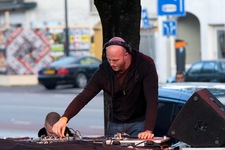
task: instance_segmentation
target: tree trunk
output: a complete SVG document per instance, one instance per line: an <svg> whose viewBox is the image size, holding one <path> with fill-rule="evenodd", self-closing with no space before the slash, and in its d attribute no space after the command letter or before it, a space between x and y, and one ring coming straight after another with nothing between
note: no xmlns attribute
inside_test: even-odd
<svg viewBox="0 0 225 150"><path fill-rule="evenodd" d="M110 39L115 36L117 36L121 37L130 44L131 44L132 48L138 50L139 46L140 38L140 29L141 9L140 0L95 0L94 2L97 9L98 10L101 21L102 27L103 43L107 42Z"/></svg>
<svg viewBox="0 0 225 150"><path fill-rule="evenodd" d="M94 0L95 5L98 11L101 21L102 27L103 43L107 42L109 40L113 37L116 36L121 37L130 44L133 49L138 50L139 50L140 36L140 29L141 9L140 0ZM104 93L104 114L105 132L105 136L107 133L108 111L108 103L107 99L108 97L106 93ZM103 56L105 56L103 50L102 55L103 61L106 59Z"/></svg>

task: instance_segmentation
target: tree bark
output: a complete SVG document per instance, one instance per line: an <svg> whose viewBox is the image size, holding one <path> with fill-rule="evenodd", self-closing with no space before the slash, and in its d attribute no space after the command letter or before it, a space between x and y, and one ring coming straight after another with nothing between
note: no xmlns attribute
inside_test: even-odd
<svg viewBox="0 0 225 150"><path fill-rule="evenodd" d="M140 29L141 9L140 0L95 0L94 2L97 9L98 10L101 21L102 27L103 43L104 43L111 39L112 37L117 36L121 37L130 44L131 44L132 48L138 50L139 46L140 38Z"/></svg>

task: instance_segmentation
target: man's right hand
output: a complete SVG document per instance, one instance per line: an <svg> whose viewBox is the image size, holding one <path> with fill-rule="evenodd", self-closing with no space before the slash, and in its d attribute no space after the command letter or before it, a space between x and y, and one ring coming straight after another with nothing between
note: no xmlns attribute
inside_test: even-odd
<svg viewBox="0 0 225 150"><path fill-rule="evenodd" d="M66 136L64 134L66 127L66 126L68 119L66 117L62 117L59 121L54 124L52 130L55 134L61 137L62 137Z"/></svg>

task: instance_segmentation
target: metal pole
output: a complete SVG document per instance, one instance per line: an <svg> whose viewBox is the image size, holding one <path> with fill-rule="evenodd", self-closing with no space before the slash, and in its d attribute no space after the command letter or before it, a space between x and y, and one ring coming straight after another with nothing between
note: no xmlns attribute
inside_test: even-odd
<svg viewBox="0 0 225 150"><path fill-rule="evenodd" d="M69 36L68 31L69 33L68 24L68 20L67 15L68 17L67 12L67 0L65 0L65 39L64 52L67 57L69 54Z"/></svg>

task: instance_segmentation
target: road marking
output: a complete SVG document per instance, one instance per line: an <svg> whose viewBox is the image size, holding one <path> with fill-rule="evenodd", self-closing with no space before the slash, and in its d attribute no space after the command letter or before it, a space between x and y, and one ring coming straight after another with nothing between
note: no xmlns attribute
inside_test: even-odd
<svg viewBox="0 0 225 150"><path fill-rule="evenodd" d="M11 122L15 124L17 124L30 125L32 123L28 121L15 120L14 118L11 118Z"/></svg>

